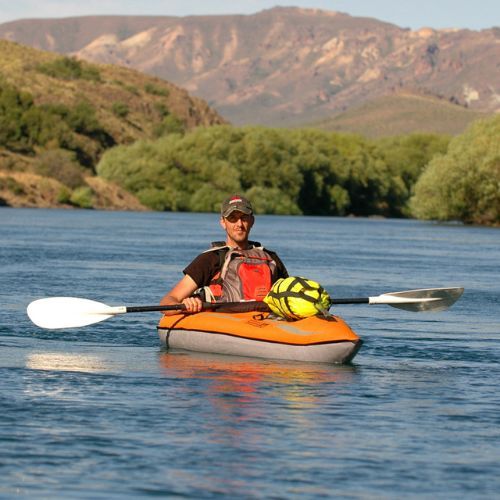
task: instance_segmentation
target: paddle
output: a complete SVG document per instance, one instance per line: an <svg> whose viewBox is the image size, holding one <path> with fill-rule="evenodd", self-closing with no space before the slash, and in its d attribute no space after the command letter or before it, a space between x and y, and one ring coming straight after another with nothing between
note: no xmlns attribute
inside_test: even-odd
<svg viewBox="0 0 500 500"><path fill-rule="evenodd" d="M181 310L185 309L184 305L118 306L110 306L93 300L70 297L54 297L41 299L31 302L27 308L27 313L32 322L40 327L48 329L55 329L85 326L100 322L119 314L143 312ZM331 305L348 304L385 304L394 307L414 312L433 311L441 311L451 306L463 294L463 288L436 288L387 293L375 297L336 299L331 299ZM203 303L203 309L220 310L228 312L239 312L251 310L268 311L267 305L262 302L235 302L231 303Z"/></svg>

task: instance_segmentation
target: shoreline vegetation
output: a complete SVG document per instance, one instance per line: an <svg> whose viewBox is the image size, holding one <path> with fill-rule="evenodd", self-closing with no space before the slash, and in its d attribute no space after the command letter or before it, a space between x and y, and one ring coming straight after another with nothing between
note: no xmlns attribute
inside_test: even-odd
<svg viewBox="0 0 500 500"><path fill-rule="evenodd" d="M43 52L2 41L0 45L0 206L25 207L71 207L100 209L217 212L219 200L232 192L240 192L253 200L258 214L404 217L500 226L500 115L475 122L458 136L423 133L372 139L349 133L329 132L313 128L281 129L258 126L236 127L228 124L202 101L190 98L186 92L166 82L123 68L92 64ZM7 58L6 48L18 53Z"/></svg>

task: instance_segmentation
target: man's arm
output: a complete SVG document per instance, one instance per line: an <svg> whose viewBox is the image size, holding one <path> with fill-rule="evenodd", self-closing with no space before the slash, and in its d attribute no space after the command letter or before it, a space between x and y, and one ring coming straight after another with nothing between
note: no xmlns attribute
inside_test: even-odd
<svg viewBox="0 0 500 500"><path fill-rule="evenodd" d="M204 252L196 257L184 270L184 277L161 299L160 304L165 305L170 305L185 304L187 312L200 312L202 309L202 303L200 299L196 297L191 297L194 291L201 287L208 285L212 277L218 272L219 259L218 255L213 252ZM175 312L165 313L167 314L175 314Z"/></svg>
<svg viewBox="0 0 500 500"><path fill-rule="evenodd" d="M187 274L160 300L160 305L171 305L184 304L187 312L193 313L202 311L202 303L200 299L196 297L191 297L194 291L199 288L195 281ZM177 311L169 311L164 314L175 314Z"/></svg>

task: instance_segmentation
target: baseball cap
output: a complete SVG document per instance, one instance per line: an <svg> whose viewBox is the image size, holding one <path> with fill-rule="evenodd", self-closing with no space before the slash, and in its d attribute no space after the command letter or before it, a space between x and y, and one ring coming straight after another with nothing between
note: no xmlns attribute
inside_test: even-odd
<svg viewBox="0 0 500 500"><path fill-rule="evenodd" d="M248 215L253 214L253 209L251 204L249 200L241 196L237 195L234 195L223 201L221 208L221 216L226 217L230 215L233 211L239 211L243 213Z"/></svg>

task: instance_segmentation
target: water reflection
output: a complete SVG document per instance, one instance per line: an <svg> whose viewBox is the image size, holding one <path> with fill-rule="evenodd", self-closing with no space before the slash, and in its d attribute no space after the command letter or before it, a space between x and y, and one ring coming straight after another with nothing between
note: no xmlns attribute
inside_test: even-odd
<svg viewBox="0 0 500 500"><path fill-rule="evenodd" d="M94 355L72 354L57 352L45 352L43 353L31 353L26 358L25 365L27 369L74 372L99 373L105 372L109 369L105 360L100 357Z"/></svg>
<svg viewBox="0 0 500 500"><path fill-rule="evenodd" d="M163 351L159 357L160 367L166 377L176 379L176 396L185 401L198 401L198 416L203 415L199 429L207 446L222 446L228 450L238 450L238 454L244 453L251 462L265 455L273 456L283 447L296 446L300 449L305 442L317 441L314 437L322 435L323 416L334 413L342 406L336 396L348 392L358 379L357 369L353 366L285 362L272 360L192 353L169 352ZM229 466L236 478L242 474L240 462ZM314 446L321 446L320 441Z"/></svg>
<svg viewBox="0 0 500 500"><path fill-rule="evenodd" d="M302 381L307 382L313 381L318 382L350 382L357 368L353 365L338 365L322 363L310 363L276 360L264 360L255 358L192 352L168 351L164 350L160 353L159 362L165 374L178 376L184 378L211 378L239 383L241 382L250 383L254 380L260 380L280 382Z"/></svg>
<svg viewBox="0 0 500 500"><path fill-rule="evenodd" d="M184 379L208 380L208 388L211 396L222 400L222 404L227 407L254 402L265 392L265 397L277 397L296 407L312 405L319 403L323 392L333 386L351 385L355 381L356 367L349 365L335 365L291 362L196 353L165 352L160 353L159 362L164 374L173 377Z"/></svg>

